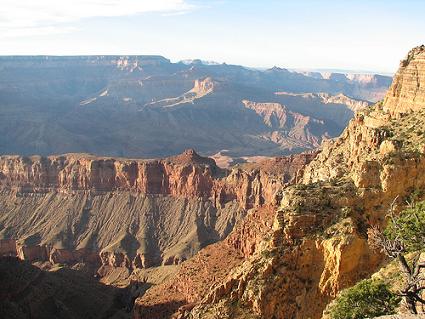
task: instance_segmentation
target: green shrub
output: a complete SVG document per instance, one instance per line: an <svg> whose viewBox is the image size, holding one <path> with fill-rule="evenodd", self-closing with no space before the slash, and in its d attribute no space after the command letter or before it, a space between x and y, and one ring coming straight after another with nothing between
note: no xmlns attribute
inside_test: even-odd
<svg viewBox="0 0 425 319"><path fill-rule="evenodd" d="M388 285L378 280L367 279L359 282L353 287L343 290L336 299L329 307L327 312L331 319L356 319L371 318L383 315L394 314L397 307L401 299L388 289Z"/></svg>
<svg viewBox="0 0 425 319"><path fill-rule="evenodd" d="M389 222L386 229L382 232L378 227L371 227L368 232L368 241L372 247L380 250L392 258L397 258L399 262L400 272L404 276L403 284L400 290L399 295L403 297L408 310L411 314L418 314L418 303L424 305L425 301L421 298L422 292L425 288L421 284L423 269L425 269L424 265L420 261L421 251L425 251L425 201L414 204L415 199L421 196L421 192L416 192L411 193L411 202L410 207L404 210L399 214L395 214L392 205L389 211ZM413 254L410 263L406 257L407 252Z"/></svg>
<svg viewBox="0 0 425 319"><path fill-rule="evenodd" d="M422 251L425 247L425 201L423 201L414 205L414 206L403 211L397 216L390 219L387 227L384 232L385 237L391 240L397 240L402 243L407 252Z"/></svg>

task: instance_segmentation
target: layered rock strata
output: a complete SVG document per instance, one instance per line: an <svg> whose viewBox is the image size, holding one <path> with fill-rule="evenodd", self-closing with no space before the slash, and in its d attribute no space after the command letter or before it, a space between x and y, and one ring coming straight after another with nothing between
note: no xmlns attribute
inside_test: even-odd
<svg viewBox="0 0 425 319"><path fill-rule="evenodd" d="M275 159L230 170L220 170L212 159L201 157L191 149L180 155L162 160L136 160L101 158L79 154L44 157L35 156L31 157L5 156L0 157L0 197L2 213L0 220L0 255L16 255L23 259L32 261L39 260L60 263L88 262L106 267L145 268L160 265L178 264L190 257L203 247L226 237L237 221L244 217L248 209L269 204L275 200L276 192L285 184L297 178L298 171L316 155L306 154Z"/></svg>
<svg viewBox="0 0 425 319"><path fill-rule="evenodd" d="M413 49L408 53L407 57L400 62L400 67L394 78L394 80L385 98L384 106L384 110L394 114L397 113L403 113L411 111L416 111L422 109L425 103L425 46L423 45Z"/></svg>

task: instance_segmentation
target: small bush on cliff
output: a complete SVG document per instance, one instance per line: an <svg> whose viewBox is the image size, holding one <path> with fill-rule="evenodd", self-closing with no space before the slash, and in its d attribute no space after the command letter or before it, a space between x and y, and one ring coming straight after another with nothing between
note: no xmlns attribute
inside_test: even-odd
<svg viewBox="0 0 425 319"><path fill-rule="evenodd" d="M394 241L399 241L405 252L413 252L420 251L425 249L425 202L420 202L405 210L395 218L391 218L387 227L384 232L384 236L389 240Z"/></svg>
<svg viewBox="0 0 425 319"><path fill-rule="evenodd" d="M378 280L367 279L361 281L354 286L350 288L343 290L333 303L328 308L327 313L331 319L356 319L371 318L383 315L394 314L397 307L400 301L399 297L389 290L388 285Z"/></svg>
<svg viewBox="0 0 425 319"><path fill-rule="evenodd" d="M404 277L404 281L403 286L400 290L399 295L403 297L409 313L418 314L418 304L425 305L425 301L422 297L422 293L425 288L423 284L424 276L425 262L421 261L421 252L425 251L425 201L414 204L413 203L398 215L394 213L393 204L388 214L389 222L386 229L382 231L377 227L371 228L368 233L369 237L369 242L373 248L378 249L390 257L398 260L400 270ZM407 253L412 253L411 261L409 263L406 257Z"/></svg>

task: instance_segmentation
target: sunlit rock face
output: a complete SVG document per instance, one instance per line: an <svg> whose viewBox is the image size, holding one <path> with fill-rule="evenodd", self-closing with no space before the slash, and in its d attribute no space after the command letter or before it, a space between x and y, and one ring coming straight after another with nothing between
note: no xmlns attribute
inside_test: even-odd
<svg viewBox="0 0 425 319"><path fill-rule="evenodd" d="M410 51L405 59L401 61L399 69L394 78L394 80L385 98L384 105L384 110L394 113L405 113L411 111L416 111L425 107L425 46L423 45L415 48Z"/></svg>

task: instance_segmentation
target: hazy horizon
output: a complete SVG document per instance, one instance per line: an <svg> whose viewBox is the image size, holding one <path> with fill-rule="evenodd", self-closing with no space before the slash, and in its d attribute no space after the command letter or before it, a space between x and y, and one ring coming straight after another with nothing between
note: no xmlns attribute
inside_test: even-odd
<svg viewBox="0 0 425 319"><path fill-rule="evenodd" d="M181 0L110 0L106 1L92 0L61 1L47 0L32 1L26 0L4 0L0 14L0 38L2 42L0 55L161 55L175 62L188 59L198 59L257 68L269 68L275 66L291 69L326 70L340 70L386 74L393 74L398 67L401 56L405 56L409 49L423 43L422 32L425 28L425 22L420 16L425 8L425 4L419 0L397 1L347 1L343 3L333 0L318 1L306 0L295 2L289 1L207 1Z"/></svg>
<svg viewBox="0 0 425 319"><path fill-rule="evenodd" d="M345 69L323 68L293 68L281 65L274 65L270 67L254 66L248 66L240 64L231 64L224 62L212 61L208 61L201 59L197 58L193 58L177 60L173 61L167 57L160 54L135 54L131 55L123 54L124 55L116 54L97 54L81 55L77 54L71 55L46 55L42 54L36 55L30 55L22 54L8 55L10 54L4 55L0 54L0 58L9 57L61 57L65 58L70 57L95 57L99 56L112 57L116 56L123 57L121 56L128 57L159 56L168 59L172 63L187 63L190 61L200 60L202 63L206 63L220 65L222 64L233 65L255 70L264 71L270 69L274 67L282 68L292 72L296 72L300 73L305 72L333 73L352 74L374 74L386 76L393 76L396 72L383 72L372 70Z"/></svg>

